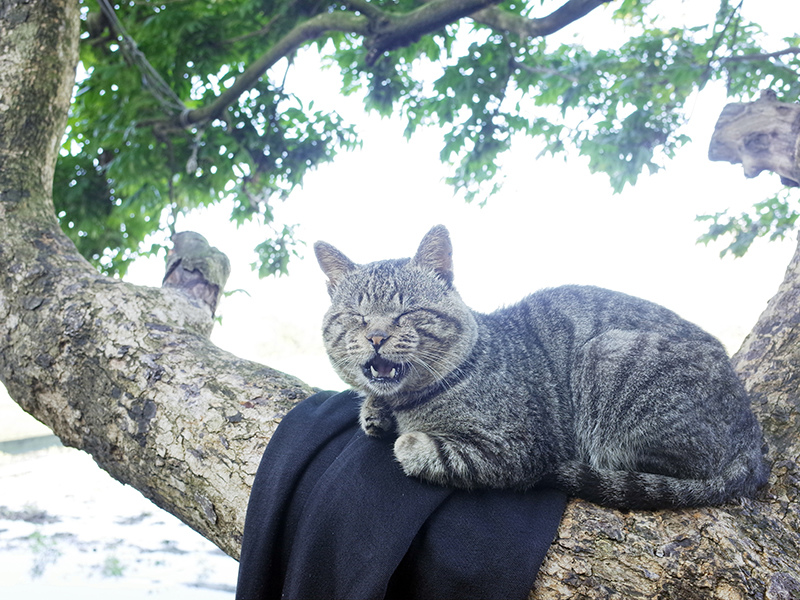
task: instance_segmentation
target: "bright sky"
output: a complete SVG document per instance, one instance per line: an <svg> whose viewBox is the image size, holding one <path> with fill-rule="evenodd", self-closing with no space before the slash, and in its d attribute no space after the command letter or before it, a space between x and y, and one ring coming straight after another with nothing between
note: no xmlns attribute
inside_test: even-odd
<svg viewBox="0 0 800 600"><path fill-rule="evenodd" d="M528 140L519 140L504 162L505 186L485 207L464 204L443 181L448 171L437 160L440 143L437 131L423 131L407 142L402 136L403 122L364 115L359 99L339 97L335 71L321 71L311 56L300 56L288 81L305 100L313 96L317 107L331 107L359 126L364 149L343 155L308 176L304 188L275 210L277 223L299 224L296 234L309 245L302 250L306 259L292 262L289 277L259 281L248 265L255 260L251 250L270 233L251 225L237 229L228 222L229 206L219 206L178 221L178 229L196 229L232 258L233 272L226 289L244 288L249 292L224 299L221 308L223 322L211 337L217 344L234 353L297 375L314 386L342 388L322 351L319 326L329 298L310 245L319 238L332 243L357 262L412 255L428 228L443 222L453 238L456 285L468 305L484 312L512 302L539 288L569 283L601 285L660 302L717 335L733 353L779 285L796 243L792 240L772 244L759 239L744 259L718 258L720 247L697 246L695 241L707 226L694 221L695 216L730 209L734 215L777 190L777 176L765 173L754 180L745 180L740 166L708 162L706 152L716 119L727 101L721 89L709 87L695 99L687 132L694 140L659 175L643 177L636 187L614 197L604 175L589 176L584 159L535 159L538 151ZM164 267L160 259L136 263L126 279L138 283L159 286ZM766 22L778 12L778 1L763 1L755 18Z"/></svg>

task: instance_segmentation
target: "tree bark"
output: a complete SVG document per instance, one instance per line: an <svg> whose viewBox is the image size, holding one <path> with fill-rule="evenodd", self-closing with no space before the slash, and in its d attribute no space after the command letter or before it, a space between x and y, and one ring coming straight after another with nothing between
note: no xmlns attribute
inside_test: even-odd
<svg viewBox="0 0 800 600"><path fill-rule="evenodd" d="M133 486L211 540L231 556L237 557L249 490L261 453L282 415L313 390L295 378L223 352L208 342L211 314L174 290L137 287L98 275L60 231L52 210L52 173L68 107L77 55L78 7L74 0L0 0L0 378L21 406L53 429L66 444L86 450L114 477ZM766 598L770 600L800 597L800 470L800 406L800 344L800 249L787 271L786 280L734 360L752 394L770 445L773 468L770 484L758 498L718 509L624 513L573 500L530 597L535 598Z"/></svg>

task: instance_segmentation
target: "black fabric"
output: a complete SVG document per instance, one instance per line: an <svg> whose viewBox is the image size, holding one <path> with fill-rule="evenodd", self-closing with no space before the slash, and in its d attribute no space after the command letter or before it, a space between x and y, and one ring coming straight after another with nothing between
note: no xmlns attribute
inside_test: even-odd
<svg viewBox="0 0 800 600"><path fill-rule="evenodd" d="M539 567L556 532L566 501L563 493L546 489L532 492L496 491L465 492L432 485L405 476L393 457L391 441L367 437L358 426L358 397L351 392L322 392L303 401L284 418L265 451L255 479L246 516L236 596L237 600L262 600L282 598L293 600L360 600L385 598L390 600L501 599L527 598Z"/></svg>

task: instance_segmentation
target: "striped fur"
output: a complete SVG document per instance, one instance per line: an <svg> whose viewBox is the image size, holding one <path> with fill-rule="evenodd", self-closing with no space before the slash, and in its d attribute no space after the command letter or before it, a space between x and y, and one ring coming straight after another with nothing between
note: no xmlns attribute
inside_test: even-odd
<svg viewBox="0 0 800 600"><path fill-rule="evenodd" d="M360 424L369 435L395 434L394 453L406 473L439 484L468 488L530 488L547 484L588 500L614 507L647 509L718 504L743 496L752 496L768 477L761 430L749 407L749 400L720 343L704 331L661 306L612 291L591 287L567 286L537 292L510 306L486 315L470 310L454 290L449 235L440 225L425 236L415 257L357 265L331 246L319 241L315 247L333 301L323 323L323 338L333 365L343 380L364 395Z"/></svg>

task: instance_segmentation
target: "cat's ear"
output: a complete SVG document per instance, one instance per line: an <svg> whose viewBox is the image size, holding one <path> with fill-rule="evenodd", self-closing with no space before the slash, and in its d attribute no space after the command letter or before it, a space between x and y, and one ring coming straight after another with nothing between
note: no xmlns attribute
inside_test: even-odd
<svg viewBox="0 0 800 600"><path fill-rule="evenodd" d="M328 291L332 295L341 278L349 272L356 268L356 265L342 253L330 244L322 241L319 241L314 244L314 250L319 264L322 270L328 278Z"/></svg>
<svg viewBox="0 0 800 600"><path fill-rule="evenodd" d="M453 280L452 247L447 229L442 225L437 225L430 230L424 237L413 260L413 263L424 268L432 269L442 279L450 285Z"/></svg>

